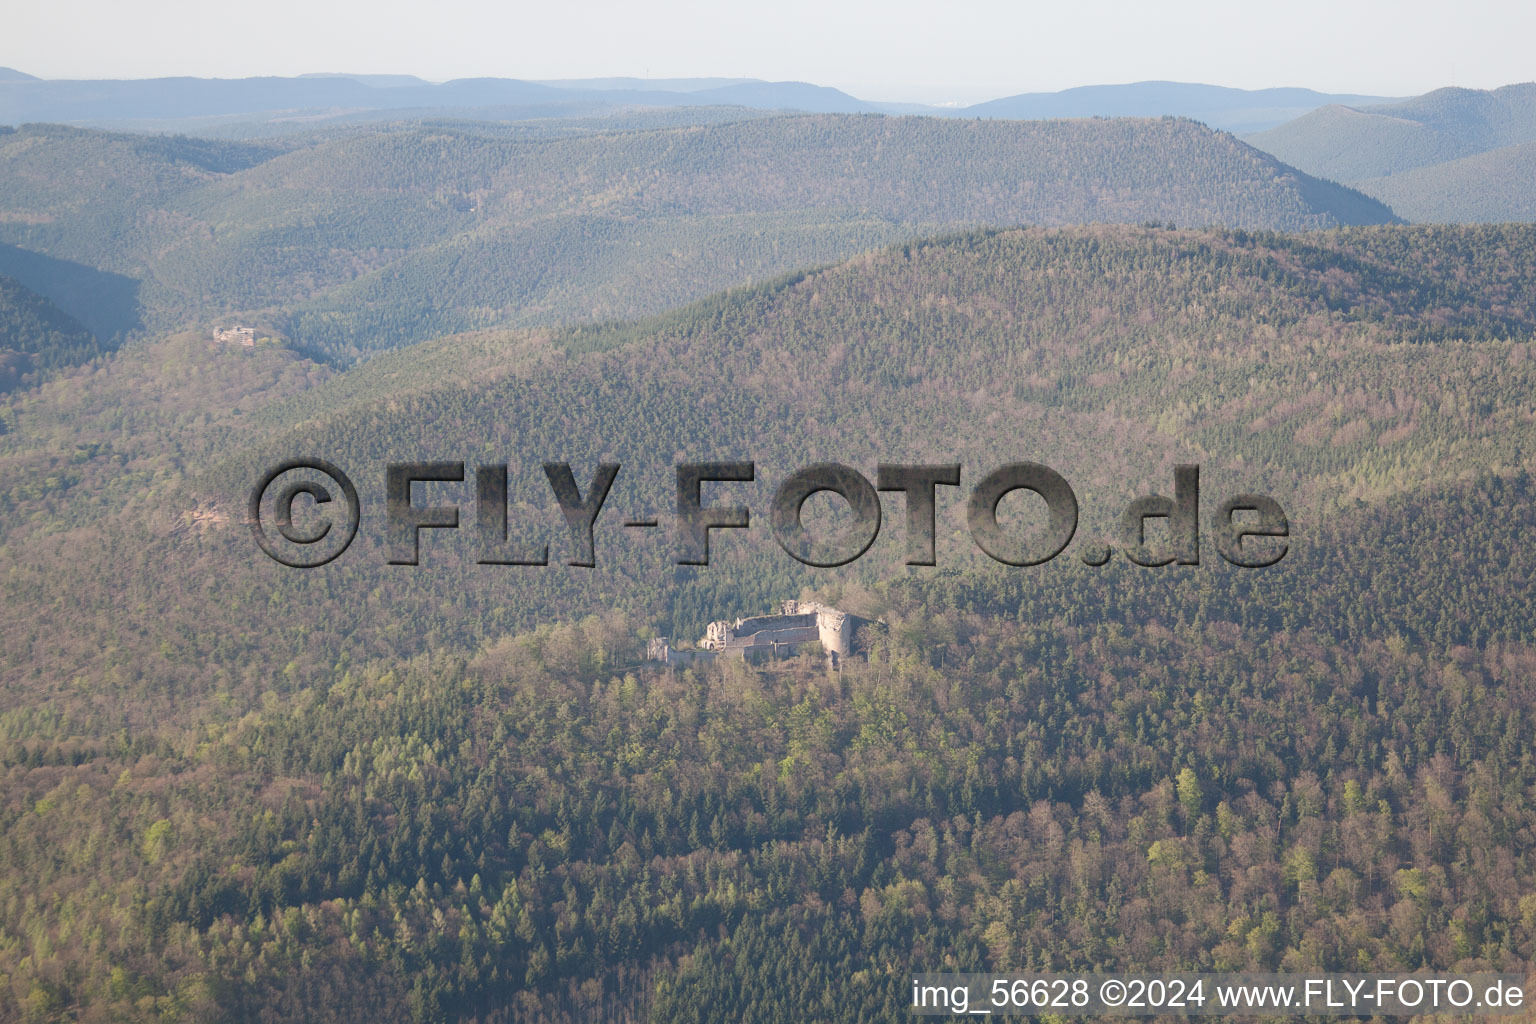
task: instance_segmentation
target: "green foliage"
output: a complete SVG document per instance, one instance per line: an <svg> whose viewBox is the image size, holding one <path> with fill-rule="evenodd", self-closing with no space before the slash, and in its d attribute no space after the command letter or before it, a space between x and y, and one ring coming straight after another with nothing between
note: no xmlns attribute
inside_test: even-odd
<svg viewBox="0 0 1536 1024"><path fill-rule="evenodd" d="M1293 519L1297 612L1276 610L1267 574L1230 573L1216 565L1176 589L1194 588L1254 628L1285 628L1302 617L1438 643L1524 642L1528 557L1478 503L1525 523L1518 472L1531 455L1531 229L1377 229L1301 237L1111 228L973 234L894 250L734 294L647 322L542 335L493 333L446 339L333 375L277 349L233 350L191 337L126 350L105 368L17 395L4 409L6 601L11 609L0 666L34 680L117 674L135 717L224 688L252 702L275 676L303 680L361 649L408 657L440 644L470 648L548 620L617 607L660 634L692 639L709 620L754 612L817 581L762 530L717 536L715 563L703 570L674 566L669 530L641 538L610 524L622 515L667 513L673 501L672 463L684 458L755 458L758 482L731 489L760 514L784 474L833 457L871 473L878 460L962 461L971 477L1013 457L1044 461L1071 479L1082 506L1081 536L1118 536L1118 513L1133 495L1167 489L1174 461L1201 462L1207 515L1226 494L1255 489L1277 496ZM383 508L382 465L403 457L512 462L513 529L550 541L555 565L539 570L475 565L472 529L426 537L420 570L388 566L373 514L345 558L315 573L290 573L255 557L242 518L247 488L281 457L320 453L355 475L366 510ZM569 458L583 481L598 460L624 465L598 534L598 570L570 570L540 461ZM1019 576L1011 601L1126 616L1113 587L1077 592L1084 570L1069 551L1059 563ZM1413 553L1421 533L1506 580L1499 602L1479 602L1460 571ZM940 564L954 569L983 566L966 533L962 502L942 492ZM865 583L901 574L901 524L892 516L873 550L845 573ZM1429 495L1449 526L1415 526L1406 500ZM1424 600L1357 600L1351 588L1363 572L1385 596L1428 595ZM1156 573L1138 573L1137 599L1168 600ZM68 702L98 727L118 715ZM1469 490L1469 468L1495 476ZM471 505L469 484L443 496Z"/></svg>
<svg viewBox="0 0 1536 1024"><path fill-rule="evenodd" d="M1536 647L1532 390L1536 228L1385 228L1300 235L1104 227L963 233L785 277L644 321L448 337L337 373L277 347L230 348L193 333L136 344L3 398L0 679L0 1018L194 1020L904 1020L908 970L1528 970L1536 938L1532 845ZM597 570L480 568L463 544L431 537L417 570L385 565L377 520L383 463L407 456L514 462L514 520L554 521L537 462L623 463L607 518L669 508L674 460L755 457L760 480L735 492L759 511L784 471L817 460L962 461L968 477L1015 457L1056 466L1078 489L1085 536L1108 535L1129 496L1169 488L1173 462L1199 461L1205 510L1237 489L1273 493L1291 513L1292 551L1273 570L1232 570L1205 544L1198 568L1086 567L1073 554L1032 571L983 563L964 534L963 499L942 493L938 569L905 570L898 520L855 567L818 575L791 562L763 532L718 538L710 568L675 567L666 546L599 525ZM675 635L806 592L888 623L865 658L665 671L639 660L643 636ZM284 571L256 554L240 514L250 482L286 454L324 455L356 475L366 515L355 549L320 571Z"/></svg>
<svg viewBox="0 0 1536 1024"><path fill-rule="evenodd" d="M658 130L534 137L452 122L359 129L259 144L157 139L34 125L0 137L0 242L140 280L145 322L154 331L201 325L239 312L278 320L298 347L339 363L442 334L499 325L545 325L651 314L726 288L943 229L963 226L1163 221L1291 230L1392 221L1390 210L1358 193L1309 178L1226 135L1177 119L1025 122L829 115L759 118ZM105 198L81 205L82 193Z"/></svg>
<svg viewBox="0 0 1536 1024"><path fill-rule="evenodd" d="M30 378L35 371L47 371L86 362L104 351L95 337L79 323L42 297L30 291L12 279L0 275L0 390L7 390Z"/></svg>
<svg viewBox="0 0 1536 1024"><path fill-rule="evenodd" d="M239 719L192 729L162 728L89 743L13 743L5 755L13 795L48 794L52 812L7 817L6 905L30 922L19 977L45 979L64 962L90 964L75 997L111 1004L105 963L141 964L157 996L201 978L231 1019L360 1018L369 1005L411 1018L576 1019L607 999L637 1018L781 1020L808 1004L820 1019L898 1019L908 969L1222 969L1523 970L1531 939L1518 901L1534 882L1521 837L1530 814L1532 707L1523 695L1532 655L1320 643L1314 634L1244 631L1216 618L1164 628L1021 621L890 594L892 618L950 616L960 637L941 671L926 651L897 642L832 678L819 668L719 665L698 673L612 672L569 660L556 627L491 645L469 660L454 656L354 667ZM1179 810L1186 772L1207 779L1232 821L1227 834ZM99 875L117 834L144 834L143 859ZM42 874L23 868L49 847L61 851ZM1443 666L1454 665L1467 689L1438 686ZM110 915L121 922L95 939L75 940ZM624 628L610 621L579 626L588 638ZM1182 764L1179 788L1165 778L1168 758ZM859 741L878 720L881 742ZM1368 798L1351 809L1346 787Z"/></svg>

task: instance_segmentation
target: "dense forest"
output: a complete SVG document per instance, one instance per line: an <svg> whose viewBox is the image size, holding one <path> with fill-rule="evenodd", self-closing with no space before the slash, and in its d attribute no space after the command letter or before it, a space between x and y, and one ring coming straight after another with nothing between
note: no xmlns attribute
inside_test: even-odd
<svg viewBox="0 0 1536 1024"><path fill-rule="evenodd" d="M278 347L234 348L191 335L139 347L13 398L3 408L8 485L0 494L11 568L1 584L11 607L0 666L52 684L70 706L66 680L83 669L114 674L133 698L126 714L148 721L169 701L206 702L211 680L253 699L262 671L318 671L355 645L408 659L438 641L471 647L548 619L617 606L665 635L694 638L711 619L754 611L815 581L760 529L720 537L716 563L701 571L675 565L668 531L639 538L615 525L622 516L670 513L675 461L752 458L758 479L733 491L762 517L773 488L792 469L827 458L872 471L878 461L961 461L971 483L1000 462L1028 457L1069 478L1082 504L1081 537L1115 539L1119 512L1133 496L1168 489L1176 461L1201 463L1208 512L1226 495L1254 489L1278 498L1302 531L1340 512L1484 472L1525 468L1533 446L1531 229L1373 229L1303 236L1101 228L972 234L895 249L733 294L649 321L543 333L495 332L441 340L336 374ZM469 485L438 492L466 507L466 530L428 538L420 572L384 564L383 465L404 458L511 462L512 521L551 544L555 566L531 571L475 565L468 524ZM247 490L278 458L321 454L355 476L364 504L364 529L347 557L317 573L293 573L257 560L241 522ZM599 571L564 568L565 538L539 463L570 460L582 481L604 460L625 466L598 531ZM958 498L940 506L940 565L967 568L975 557ZM870 581L901 570L896 518L851 572ZM126 713L111 702L92 702L91 728ZM298 622L272 612L287 606L307 609Z"/></svg>
<svg viewBox="0 0 1536 1024"><path fill-rule="evenodd" d="M651 319L462 334L382 355L343 372L278 344L228 345L196 330L133 342L0 396L0 773L0 1020L892 1021L906 1019L904 976L913 969L1529 970L1536 943L1536 566L1533 561L1536 228L1373 226L1303 234L1101 226L977 232L904 243L717 296ZM966 538L962 498L942 496L936 569L905 569L897 506L869 555L842 570L810 571L779 551L758 520L777 481L807 462L960 461L967 478L1014 458L1041 460L1070 478L1082 505L1081 541L1117 540L1116 516L1133 495L1169 491L1175 462L1201 464L1203 509L1240 490L1273 494L1291 517L1291 552L1268 570L1233 569L1207 547L1199 567L1088 566L1072 555L1029 570L986 562ZM383 463L405 457L512 463L512 519L552 544L552 566L476 566L467 531L425 539L420 567L384 564ZM258 553L242 518L247 487L275 461L294 453L329 458L355 475L366 512L355 546L322 570L285 570ZM813 596L886 624L839 672L813 653L759 667L731 661L671 672L640 660L645 637L679 636L794 596ZM670 513L674 461L751 457L759 479L730 493L754 508L754 529L717 538L713 565L678 567L665 540L635 540L615 524L627 515ZM624 465L597 531L598 568L572 570L539 462Z"/></svg>
<svg viewBox="0 0 1536 1024"><path fill-rule="evenodd" d="M1536 222L1536 190L1531 183L1536 180L1536 141L1487 151L1444 163L1359 182L1358 187L1389 204L1404 217L1413 221L1449 223Z"/></svg>
<svg viewBox="0 0 1536 1024"><path fill-rule="evenodd" d="M218 1010L237 1019L360 1019L378 1014L495 1019L902 1019L903 972L914 968L1525 969L1536 923L1530 901L1531 656L1525 643L1475 650L1308 624L1264 631L1165 600L1126 619L1046 615L985 582L941 579L864 598L896 627L888 644L836 676L811 659L762 670L728 665L666 677L631 665L606 646L628 623L596 618L507 638L474 653L348 667L316 686L268 694L264 707L199 728L10 746L6 838L7 920L28 923L8 969L18 1009L45 1017L69 1005L194 1019ZM1462 514L1481 515L1486 494L1471 493Z"/></svg>
<svg viewBox="0 0 1536 1024"><path fill-rule="evenodd" d="M42 372L85 362L101 353L103 348L89 330L51 303L9 278L0 276L0 391L8 390Z"/></svg>
<svg viewBox="0 0 1536 1024"><path fill-rule="evenodd" d="M154 331L202 327L239 316L279 331L301 350L336 363L448 333L503 325L550 325L656 313L728 288L948 228L988 225L1161 222L1291 230L1392 222L1392 211L1359 193L1309 177L1224 134L1176 118L1025 122L827 115L742 118L736 122L536 137L513 126L442 123L391 125L247 142L125 135L42 124L0 134L0 269L74 312L60 289L67 272L89 267L139 284L123 301ZM55 262L23 266L7 258L6 245Z"/></svg>

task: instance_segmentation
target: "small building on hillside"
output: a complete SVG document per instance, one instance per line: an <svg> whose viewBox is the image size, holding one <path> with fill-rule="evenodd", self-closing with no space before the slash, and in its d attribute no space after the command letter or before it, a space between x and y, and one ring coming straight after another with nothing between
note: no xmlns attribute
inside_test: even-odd
<svg viewBox="0 0 1536 1024"><path fill-rule="evenodd" d="M739 657L752 662L767 661L796 655L809 645L817 644L835 668L843 658L857 652L860 645L859 631L879 624L818 602L783 601L779 613L710 623L697 649L681 651L672 648L666 638L653 638L648 648L648 659L670 665L687 664L716 657Z"/></svg>
<svg viewBox="0 0 1536 1024"><path fill-rule="evenodd" d="M213 327L213 336L216 341L232 344L239 344L245 347L254 347L256 339L254 327L238 325L228 327L218 326Z"/></svg>

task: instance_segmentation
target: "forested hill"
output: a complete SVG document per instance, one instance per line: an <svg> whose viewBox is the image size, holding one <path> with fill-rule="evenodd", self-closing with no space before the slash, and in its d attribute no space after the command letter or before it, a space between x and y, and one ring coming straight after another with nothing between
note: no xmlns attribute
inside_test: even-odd
<svg viewBox="0 0 1536 1024"><path fill-rule="evenodd" d="M278 349L234 350L194 336L120 354L103 370L19 395L6 411L8 603L15 609L4 650L6 678L21 679L45 665L134 668L130 706L145 714L175 693L195 705L210 665L222 664L236 690L259 664L303 674L334 663L352 643L407 658L437 643L466 649L506 631L613 607L652 621L660 633L692 638L711 617L749 612L813 579L760 531L721 539L720 560L707 571L677 570L667 530L642 540L616 527L600 532L597 572L566 569L563 533L547 534L556 565L547 570L486 570L469 557L469 533L429 539L427 570L398 572L381 554L382 465L403 458L508 459L518 524L547 531L552 506L539 463L569 459L584 482L599 460L624 464L613 516L665 514L673 503L672 463L685 458L755 459L758 482L735 489L759 511L789 469L826 458L871 470L876 461L964 461L973 475L1013 457L1045 462L1069 477L1083 504L1081 537L1116 536L1116 516L1134 494L1167 489L1174 461L1201 462L1211 495L1254 489L1279 496L1300 523L1459 480L1470 467L1526 467L1536 446L1529 410L1536 233L1529 229L1370 229L1296 236L1106 227L973 234L900 247L712 300L650 321L552 333L487 333L389 354L309 388L318 370ZM247 488L281 457L319 455L355 473L368 515L355 549L323 571L290 573L260 559L240 521ZM899 530L893 526L850 573L869 580L899 570ZM959 501L944 506L943 564L973 566ZM1433 632L1437 615L1377 607L1374 622L1407 636ZM1455 628L1467 642L1527 626L1503 621ZM319 632L269 609L305 607L331 624ZM104 579L130 580L139 600L124 603ZM121 638L107 649L90 640L102 628ZM256 625L270 643L238 643Z"/></svg>
<svg viewBox="0 0 1536 1024"><path fill-rule="evenodd" d="M1406 217L1417 222L1462 223L1536 222L1536 141L1498 149L1439 164L1360 182L1359 186L1388 202Z"/></svg>
<svg viewBox="0 0 1536 1024"><path fill-rule="evenodd" d="M34 372L79 364L100 353L102 348L95 337L83 326L49 302L8 277L0 276L0 391L9 389Z"/></svg>
<svg viewBox="0 0 1536 1024"><path fill-rule="evenodd" d="M0 400L0 993L0 1019L482 1022L903 1021L909 970L1529 972L1536 943L1536 762L1535 457L1536 227L1364 228L1304 235L1101 226L966 233L863 255L633 324L450 337L337 373L275 345L227 346L195 332L133 345ZM939 568L904 570L899 514L855 566L819 574L796 568L761 528L766 497L788 469L816 461L961 461L967 477L1017 457L1043 461L1069 477L1083 506L1080 541L1048 566L1010 570L973 556L959 492L940 493ZM1175 461L1200 463L1203 510L1237 490L1272 494L1291 516L1291 553L1271 570L1234 570L1206 545L1201 566L1084 565L1077 546L1107 533L1130 495L1169 490ZM420 567L385 565L379 518L384 461L406 457L513 463L514 529L544 522L554 565L536 568L474 564L471 487L431 491L466 508L460 532L428 531ZM803 589L890 627L837 674L811 656L760 668L732 662L670 674L636 660L642 636L694 637L704 621L760 611ZM266 561L239 515L255 476L290 453L329 458L355 476L365 504L359 540L337 561L306 573ZM676 459L755 458L759 481L713 497L752 503L756 529L717 537L708 569L675 567L667 538L630 539L621 517L669 509ZM572 569L539 461L624 464L597 531L598 568Z"/></svg>
<svg viewBox="0 0 1536 1024"><path fill-rule="evenodd" d="M1441 223L1531 221L1536 218L1536 186L1532 186L1531 153L1536 144L1536 83L1525 83L1488 91L1448 88L1398 103L1357 108L1337 105L1321 108L1279 127L1248 137L1254 145L1312 174L1352 185L1390 205L1408 220Z"/></svg>
<svg viewBox="0 0 1536 1024"><path fill-rule="evenodd" d="M132 278L150 329L204 324L234 314L265 318L302 349L337 361L454 331L504 324L554 324L653 313L725 288L953 226L1146 221L1292 230L1391 221L1389 209L1357 193L1307 177L1224 134L1181 120L981 121L831 115L769 118L673 129L527 141L491 125L414 125L266 144L179 142L33 125L0 137L0 241L57 260ZM23 280L45 294L47 281Z"/></svg>
<svg viewBox="0 0 1536 1024"><path fill-rule="evenodd" d="M1381 177L1513 145L1536 141L1536 83L1527 83L1486 91L1450 87L1395 103L1358 108L1336 105L1320 108L1282 126L1251 137L1256 145L1299 167L1333 180L1350 181Z"/></svg>
<svg viewBox="0 0 1536 1024"><path fill-rule="evenodd" d="M1028 119L1103 116L1183 116L1236 133L1257 131L1281 125L1325 105L1358 105L1388 102L1385 97L1330 95L1299 88L1277 88L1248 90L1182 82L1146 81L1131 84L1082 86L1051 93L1026 93L977 103L962 109L961 115Z"/></svg>

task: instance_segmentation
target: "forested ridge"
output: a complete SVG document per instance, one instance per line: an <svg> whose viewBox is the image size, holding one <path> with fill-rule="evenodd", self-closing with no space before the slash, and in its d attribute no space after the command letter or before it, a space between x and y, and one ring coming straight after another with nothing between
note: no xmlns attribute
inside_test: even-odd
<svg viewBox="0 0 1536 1024"><path fill-rule="evenodd" d="M590 1019L603 1004L610 1019L900 1019L907 969L1526 969L1531 938L1529 641L1472 648L1309 624L1255 629L1129 582L1126 621L1071 607L1051 617L996 582L941 577L923 584L828 595L891 621L891 639L837 675L810 658L766 670L727 665L673 677L637 668L608 645L631 625L611 615L506 638L469 657L444 653L403 663L347 665L318 686L268 693L261 708L216 725L8 745L7 913L29 921L16 1007L45 1015L85 1001L103 1015L132 1006L169 1017L357 1019L384 1011L420 1018ZM1463 515L1480 516L1491 493L1471 491Z"/></svg>
<svg viewBox="0 0 1536 1024"><path fill-rule="evenodd" d="M84 362L101 353L104 348L85 327L42 297L32 292L10 278L0 276L0 390L6 390L47 371Z"/></svg>
<svg viewBox="0 0 1536 1024"><path fill-rule="evenodd" d="M1408 221L1433 223L1530 222L1536 219L1536 194L1532 188L1532 150L1536 143L1536 83L1527 82L1492 90L1444 88L1401 102L1360 107L1332 105L1309 112L1289 123L1246 137L1255 146L1311 174L1350 185L1386 203Z"/></svg>
<svg viewBox="0 0 1536 1024"><path fill-rule="evenodd" d="M1444 163L1359 182L1360 187L1400 210L1403 217L1416 222L1460 223L1536 221L1536 191L1529 185L1536 176L1536 141L1483 152Z"/></svg>
<svg viewBox="0 0 1536 1024"><path fill-rule="evenodd" d="M137 280L146 326L156 331L205 326L241 315L281 329L298 348L337 363L451 332L505 325L552 325L660 312L720 290L939 230L964 226L1149 221L1291 230L1393 221L1392 211L1361 194L1308 177L1231 137L1181 119L1118 119L1024 122L820 115L745 118L735 122L539 138L494 124L409 123L253 142L146 137L37 124L0 134L0 244ZM49 295L46 269L28 286Z"/></svg>
<svg viewBox="0 0 1536 1024"><path fill-rule="evenodd" d="M1070 479L1083 506L1080 537L1116 539L1118 512L1134 495L1168 490L1175 461L1201 463L1207 513L1227 494L1251 489L1277 496L1303 535L1338 512L1480 473L1523 470L1532 450L1529 229L1377 229L1303 236L1101 228L977 234L898 248L707 302L645 323L537 334L495 332L438 342L336 375L278 348L232 349L191 335L125 351L108 363L15 396L4 409L9 486L2 492L9 552L6 673L58 685L87 666L120 679L136 717L168 700L206 701L210 673L250 698L263 671L318 671L355 644L408 659L430 639L472 646L553 617L618 606L669 636L692 637L717 616L749 613L814 581L762 529L768 496L788 471L827 458L872 471L877 461L962 461L967 485L1010 458L1043 461ZM465 507L465 530L426 537L420 572L384 565L382 467L401 458L512 463L512 524L551 545L554 565L542 570L475 566L468 485L434 492ZM246 489L279 458L320 454L355 475L364 503L364 529L346 558L317 573L294 573L255 559L242 522ZM718 537L716 562L703 571L674 566L670 530L640 538L611 524L622 516L668 514L673 500L672 464L685 459L754 459L759 479L730 491L757 511L759 528ZM568 459L583 483L601 460L625 466L598 531L599 571L571 571L540 462ZM965 568L978 556L965 531L962 499L941 494L940 564ZM893 512L875 548L847 572L869 581L900 570L901 526ZM290 605L307 609L295 622L270 610Z"/></svg>
<svg viewBox="0 0 1536 1024"><path fill-rule="evenodd" d="M1333 105L1317 109L1287 124L1250 137L1256 145L1290 163L1333 180L1352 181L1392 175L1536 140L1536 81L1489 90L1443 88L1403 101L1360 107Z"/></svg>
<svg viewBox="0 0 1536 1024"><path fill-rule="evenodd" d="M278 345L226 346L196 331L135 343L0 398L0 599L6 610L0 683L0 1017L27 1020L903 1020L909 970L1528 970L1536 942L1536 690L1533 360L1536 229L1372 227L1298 234L1101 226L972 232L901 244L642 320L450 336L339 372ZM820 574L794 564L766 535L766 497L787 470L829 457L871 473L877 461L961 461L967 486L1001 461L1032 457L1069 477L1084 508L1080 540L1107 538L1130 496L1171 489L1175 462L1200 463L1203 509L1240 490L1273 494L1291 516L1291 552L1266 570L1233 569L1206 542L1200 567L1084 566L1075 553L1027 571L986 562L968 541L960 492L941 492L938 569L903 569L899 506L864 560ZM466 530L425 539L420 567L383 564L382 464L421 457L513 463L513 520L547 525L553 565L529 570L474 565L469 488L433 492L462 504ZM838 673L817 657L666 672L638 660L646 636L678 636L793 596L813 596L886 624ZM325 569L285 570L259 555L241 518L246 489L272 462L294 453L329 458L356 476L366 515L355 546ZM728 492L758 519L749 534L717 534L709 568L676 567L666 540L631 540L613 523L632 512L669 512L674 461L754 458L759 481ZM540 461L625 465L598 530L598 568L570 569Z"/></svg>

